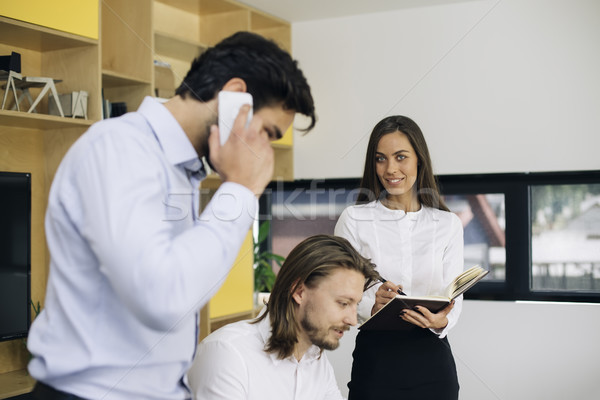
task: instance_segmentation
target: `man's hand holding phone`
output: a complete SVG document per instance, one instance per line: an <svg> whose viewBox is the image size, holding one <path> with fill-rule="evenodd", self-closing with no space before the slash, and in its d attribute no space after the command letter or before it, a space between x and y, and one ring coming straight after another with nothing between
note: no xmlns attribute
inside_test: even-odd
<svg viewBox="0 0 600 400"><path fill-rule="evenodd" d="M209 141L211 163L224 181L236 182L252 190L258 197L272 178L274 164L274 153L267 135L263 128L263 120L258 116L252 117L252 98L249 93L220 91L218 99L219 126L212 126Z"/></svg>

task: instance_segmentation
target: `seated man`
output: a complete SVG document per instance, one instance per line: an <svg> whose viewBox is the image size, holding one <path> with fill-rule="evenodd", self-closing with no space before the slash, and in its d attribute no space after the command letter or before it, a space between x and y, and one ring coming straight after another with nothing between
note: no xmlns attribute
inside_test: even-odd
<svg viewBox="0 0 600 400"><path fill-rule="evenodd" d="M373 264L357 253L345 239L327 235L317 235L304 240L291 251L278 274L268 303L259 317L250 321L242 321L227 325L211 334L199 344L194 363L188 374L189 384L196 399L259 399L263 400L296 399L342 399L332 367L323 351L336 349L344 332L357 323L357 304L361 300L364 289L376 276Z"/></svg>

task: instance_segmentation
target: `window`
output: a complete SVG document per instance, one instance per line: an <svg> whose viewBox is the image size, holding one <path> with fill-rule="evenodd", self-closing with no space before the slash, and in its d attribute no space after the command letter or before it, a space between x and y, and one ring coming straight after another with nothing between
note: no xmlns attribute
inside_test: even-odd
<svg viewBox="0 0 600 400"><path fill-rule="evenodd" d="M273 182L265 191L261 199L261 212L260 221L269 220L271 225L271 239L266 245L269 251L286 257L293 248L304 239L310 236L318 234L333 234L338 217L347 206L355 203L359 181L355 179L347 180L302 180L291 182ZM273 265L274 271L277 272L278 265Z"/></svg>
<svg viewBox="0 0 600 400"><path fill-rule="evenodd" d="M466 175L442 175L438 177L444 199L451 211L456 213L463 223L465 244L465 266L479 265L491 271L489 275L465 294L466 299L479 299L600 302L600 171L579 172L488 174ZM286 256L295 245L308 236L321 233L332 234L339 215L344 208L355 203L359 179L307 180L291 182L275 182L270 185L261 199L261 219L271 221L271 239L267 245L272 252Z"/></svg>
<svg viewBox="0 0 600 400"><path fill-rule="evenodd" d="M544 290L573 291L592 291L600 293L600 183L591 184L531 185L531 225L532 251L531 270L532 276L531 289L535 291Z"/></svg>
<svg viewBox="0 0 600 400"><path fill-rule="evenodd" d="M477 285L466 294L467 298L529 300L577 301L600 302L600 171L572 172L466 175L443 175L439 177L442 192L447 200L449 208L461 217L465 231L465 265L478 263L491 271L491 277ZM471 217L472 228L464 222ZM501 245L501 233L504 233L504 246Z"/></svg>
<svg viewBox="0 0 600 400"><path fill-rule="evenodd" d="M443 196L447 206L453 212L457 214L462 222L464 233L464 262L466 268L477 264L490 272L484 279L488 280L505 281L506 272L505 197L503 193L481 193L477 194L453 195Z"/></svg>

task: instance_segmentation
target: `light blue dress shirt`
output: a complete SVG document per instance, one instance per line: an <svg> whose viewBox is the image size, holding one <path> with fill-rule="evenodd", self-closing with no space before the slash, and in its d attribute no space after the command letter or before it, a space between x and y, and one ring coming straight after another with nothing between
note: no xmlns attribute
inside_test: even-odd
<svg viewBox="0 0 600 400"><path fill-rule="evenodd" d="M137 112L96 123L71 147L57 171L51 188L46 218L46 236L51 257L45 308L33 323L27 345L34 357L28 368L34 378L60 390L91 399L184 399L190 396L183 380L194 354L197 341L198 311L216 292L224 280L257 213L258 201L249 189L234 183L223 183L202 214L198 214L198 184L205 175L203 166L185 133L169 111L152 98L146 98Z"/></svg>

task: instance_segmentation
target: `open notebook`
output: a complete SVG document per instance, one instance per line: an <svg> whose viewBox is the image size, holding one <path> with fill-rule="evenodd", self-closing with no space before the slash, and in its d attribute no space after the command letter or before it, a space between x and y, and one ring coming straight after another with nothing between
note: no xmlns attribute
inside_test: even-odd
<svg viewBox="0 0 600 400"><path fill-rule="evenodd" d="M441 295L433 296L412 296L398 295L362 324L357 329L372 330L404 330L413 328L416 326L403 320L399 315L403 309L411 309L417 305L425 307L435 313L449 305L452 300L462 294L474 285L490 272L478 266L474 266L466 270L455 278L448 286Z"/></svg>

